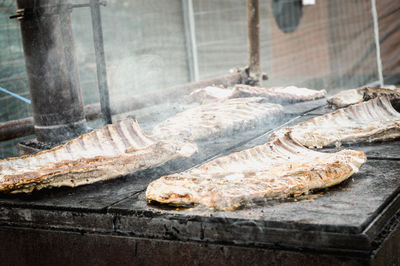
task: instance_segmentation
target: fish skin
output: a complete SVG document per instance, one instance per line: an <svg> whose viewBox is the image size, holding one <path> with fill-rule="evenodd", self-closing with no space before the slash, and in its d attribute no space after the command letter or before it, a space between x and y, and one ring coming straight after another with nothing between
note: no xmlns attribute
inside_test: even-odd
<svg viewBox="0 0 400 266"><path fill-rule="evenodd" d="M197 205L210 209L227 211L250 206L255 202L278 198L282 198L292 195L299 195L338 184L358 171L361 166L366 160L365 153L346 149L336 153L322 153L308 149L291 139L289 135L285 135L259 146L218 158L193 169L181 173L164 176L150 183L146 191L146 198L149 203L156 202L169 205L186 207Z"/></svg>

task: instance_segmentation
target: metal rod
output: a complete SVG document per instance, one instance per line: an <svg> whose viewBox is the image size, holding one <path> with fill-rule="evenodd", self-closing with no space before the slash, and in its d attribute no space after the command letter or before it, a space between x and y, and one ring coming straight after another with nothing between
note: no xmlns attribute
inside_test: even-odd
<svg viewBox="0 0 400 266"><path fill-rule="evenodd" d="M145 94L135 97L128 98L123 101L115 102L111 111L112 114L118 114L146 107L157 104L165 103L167 101L173 101L173 100L188 94L195 89L213 85L219 85L230 86L241 83L247 79L243 73L239 72L221 76L214 78L191 83L184 84ZM27 118L0 123L0 141L3 141L25 136L32 135L34 132L33 120L32 116ZM90 121L101 117L100 110L100 103L87 105L84 108L86 120Z"/></svg>
<svg viewBox="0 0 400 266"><path fill-rule="evenodd" d="M17 94L7 90L1 87L0 86L0 91L1 91L10 95L28 104L31 104L31 100L28 99Z"/></svg>
<svg viewBox="0 0 400 266"><path fill-rule="evenodd" d="M189 73L189 79L191 82L195 81L194 72L193 56L192 55L193 53L191 44L190 33L189 19L188 10L188 1L186 0L181 0L182 13L184 30L185 42L186 49L187 61Z"/></svg>
<svg viewBox="0 0 400 266"><path fill-rule="evenodd" d="M191 82L200 80L199 79L198 57L197 52L197 45L195 31L195 20L192 0L182 0L182 4L183 22L185 35L186 47L188 59L188 63L190 79Z"/></svg>
<svg viewBox="0 0 400 266"><path fill-rule="evenodd" d="M259 0L247 0L247 5L248 27L248 47L249 81L250 85L258 85L260 84L262 73L261 75L260 52L260 34L259 11Z"/></svg>
<svg viewBox="0 0 400 266"><path fill-rule="evenodd" d="M78 72L71 24L70 11L62 5L58 8L48 9L46 5L53 4L57 6L65 0L44 0L40 1L22 0L17 0L18 10L37 10L28 16L24 11L24 16L19 18L25 58L25 63L30 92L36 137L39 141L55 143L76 137L87 131Z"/></svg>
<svg viewBox="0 0 400 266"><path fill-rule="evenodd" d="M17 120L13 120L1 123L0 124L0 141L3 141L21 137L32 135L34 134L34 121L33 117L27 117L29 118L25 118Z"/></svg>
<svg viewBox="0 0 400 266"><path fill-rule="evenodd" d="M371 0L371 8L373 19L374 30L374 34L376 50L376 54L378 71L379 82L381 87L385 86L384 85L382 66L382 63L380 50L379 31L378 18L376 6L376 0Z"/></svg>
<svg viewBox="0 0 400 266"><path fill-rule="evenodd" d="M104 42L103 37L101 16L100 9L100 4L99 0L90 0L93 34L95 53L96 58L97 76L98 84L100 99L100 103L102 116L104 123L109 124L113 123L112 122L109 95L107 80L106 63L104 49Z"/></svg>

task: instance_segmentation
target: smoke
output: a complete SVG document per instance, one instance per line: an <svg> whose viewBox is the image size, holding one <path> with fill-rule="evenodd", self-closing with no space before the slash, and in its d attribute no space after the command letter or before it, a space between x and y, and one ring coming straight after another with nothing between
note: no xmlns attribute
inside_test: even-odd
<svg viewBox="0 0 400 266"><path fill-rule="evenodd" d="M185 50L179 1L167 1L168 8L160 10L158 1L109 1L106 7L101 7L102 23L107 71L107 78L111 101L115 102L119 100L150 92L188 81ZM83 92L86 103L98 102L96 75L93 68L95 62L93 46L99 44L93 44L91 32L90 11L82 9L74 9L72 14L74 31L76 39L77 49L82 56L79 63Z"/></svg>
<svg viewBox="0 0 400 266"><path fill-rule="evenodd" d="M123 56L120 60L111 61L108 65L108 82L110 90L110 94L114 96L115 101L121 100L127 96L139 96L144 93L158 89L160 82L165 83L163 71L165 63L162 57L156 54L144 54L138 55Z"/></svg>

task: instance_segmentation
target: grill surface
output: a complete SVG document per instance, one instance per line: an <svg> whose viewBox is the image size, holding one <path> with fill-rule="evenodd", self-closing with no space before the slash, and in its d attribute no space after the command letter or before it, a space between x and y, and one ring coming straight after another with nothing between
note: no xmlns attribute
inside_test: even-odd
<svg viewBox="0 0 400 266"><path fill-rule="evenodd" d="M165 167L109 182L70 189L66 188L36 192L31 195L0 195L0 238L2 242L12 240L9 246L0 248L0 259L19 264L29 258L28 264L34 264L36 260L51 264L55 257L49 252L44 260L45 249L63 250L56 257L66 259L65 263L91 255L102 261L114 261L117 255L122 262L168 263L194 261L205 263L203 256L214 256L216 260L224 263L245 261L262 262L268 258L271 263L308 262L317 264L321 262L353 264L372 262L399 263L398 246L400 242L400 177L400 141L395 142L349 146L354 149L366 152L368 162L360 168L360 172L338 186L298 198L281 201L270 201L260 205L232 212L217 212L196 208L181 210L149 205L145 202L144 191L149 182L169 170ZM245 143L236 138L221 142L217 150L208 148L207 144L202 145L202 155L179 166L184 170L216 155L224 154L258 145L267 141L269 129L252 134L253 139ZM295 124L327 111L325 106L313 111L326 100L286 106L288 124ZM97 251L72 248L76 245L92 245ZM166 261L164 256L174 251L176 256ZM37 245L36 249L23 249L26 244ZM103 255L102 248L107 248L109 253ZM13 251L14 256L10 256L10 247L14 247ZM155 252L142 251L147 247Z"/></svg>

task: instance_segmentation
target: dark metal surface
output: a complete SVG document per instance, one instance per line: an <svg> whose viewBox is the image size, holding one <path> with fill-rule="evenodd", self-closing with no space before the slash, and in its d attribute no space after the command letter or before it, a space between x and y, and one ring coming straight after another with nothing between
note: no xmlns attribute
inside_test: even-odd
<svg viewBox="0 0 400 266"><path fill-rule="evenodd" d="M250 248L217 244L200 243L130 237L73 232L21 229L9 228L0 228L0 237L7 245L0 245L0 258L11 265L137 265L241 265L332 265L364 265L368 262L367 258L354 258L344 255L322 254L310 251L281 251L258 248ZM21 250L26 251L21 255Z"/></svg>
<svg viewBox="0 0 400 266"><path fill-rule="evenodd" d="M399 193L400 181L397 174L400 170L400 163L396 161L375 161L371 160L353 178L337 187L320 192L298 200L269 202L264 205L233 212L217 212L197 209L179 210L163 209L146 204L143 193L149 179L131 177L107 183L73 189L62 189L38 193L28 197L2 196L0 203L0 226L3 232L2 241L11 234L18 239L28 241L19 228L33 228L35 233L43 236L39 229L50 230L45 234L63 239L71 233L78 232L85 235L96 234L104 241L104 245L114 246L118 243L125 243L123 239L117 240L120 236L129 237L129 241L148 242L154 244L168 242L172 249L180 245L192 245L198 248L203 245L219 246L241 251L244 257L248 250L260 250L277 255L286 252L304 256L310 253L324 257L341 258L349 258L354 261L367 261L376 252L382 249L382 244L386 238L396 233L396 224L382 240L378 238L394 214L384 217L388 207L395 206L392 211L399 211ZM85 237L80 237L74 241L85 241ZM395 253L391 253L391 259L396 258ZM382 168L391 170L382 173ZM35 242L36 236L29 241ZM70 259L76 259L77 253ZM292 261L286 257L285 262ZM386 249L379 252L390 252ZM35 256L29 253L27 257Z"/></svg>
<svg viewBox="0 0 400 266"><path fill-rule="evenodd" d="M160 223L168 223L172 233L174 225L180 232L175 234L175 238L199 240L203 239L212 242L235 243L266 246L275 245L291 247L305 247L317 249L330 248L357 250L368 250L371 246L370 240L363 233L371 222L379 215L383 207L393 200L400 201L396 196L399 192L400 182L397 175L400 171L400 164L396 162L369 161L360 172L347 181L336 187L311 194L295 200L265 202L264 206L256 206L232 212L217 212L195 208L184 210L169 210L161 209L156 206L149 206L145 201L143 192L110 207L108 211L116 214L127 213L136 216L146 212L154 214L149 220L155 221L159 219ZM117 228L122 232L133 232L137 221L128 218L121 218L121 223ZM165 234L165 229L160 227L158 232L150 225L143 223L136 233L146 233L155 236ZM388 169L384 175L378 167ZM193 226L191 231L188 223ZM302 237L308 237L306 242ZM180 223L187 224L180 227Z"/></svg>
<svg viewBox="0 0 400 266"><path fill-rule="evenodd" d="M76 62L71 24L70 12L59 8L45 14L35 12L28 18L20 19L20 24L28 79L32 103L32 107L35 126L35 133L39 141L48 142L58 142L78 136L85 132L87 128L83 110L82 98ZM39 8L48 5L56 4L63 1L39 1L17 0L18 9L28 9Z"/></svg>

